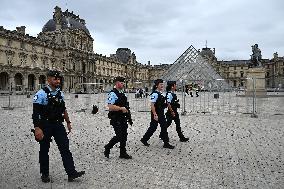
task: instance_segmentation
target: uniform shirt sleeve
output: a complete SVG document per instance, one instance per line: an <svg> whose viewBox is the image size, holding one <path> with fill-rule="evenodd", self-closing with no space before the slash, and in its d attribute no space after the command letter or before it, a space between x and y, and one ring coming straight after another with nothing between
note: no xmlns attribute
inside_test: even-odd
<svg viewBox="0 0 284 189"><path fill-rule="evenodd" d="M41 88L34 96L33 99L33 112L32 116L34 127L39 127L41 125L42 117L43 110L44 106L48 104L47 95Z"/></svg>
<svg viewBox="0 0 284 189"><path fill-rule="evenodd" d="M110 92L108 95L107 103L110 104L114 104L117 99L118 99L117 95L113 92Z"/></svg>
<svg viewBox="0 0 284 189"><path fill-rule="evenodd" d="M170 103L171 103L173 98L172 93L168 93L167 98L167 102Z"/></svg>
<svg viewBox="0 0 284 189"><path fill-rule="evenodd" d="M156 102L158 98L158 94L157 93L153 93L150 98L152 98L149 100L153 103L155 103Z"/></svg>
<svg viewBox="0 0 284 189"><path fill-rule="evenodd" d="M33 99L33 103L42 105L46 105L48 104L47 95L42 89L40 90L34 95Z"/></svg>
<svg viewBox="0 0 284 189"><path fill-rule="evenodd" d="M64 100L64 93L61 91L60 91L63 102Z"/></svg>

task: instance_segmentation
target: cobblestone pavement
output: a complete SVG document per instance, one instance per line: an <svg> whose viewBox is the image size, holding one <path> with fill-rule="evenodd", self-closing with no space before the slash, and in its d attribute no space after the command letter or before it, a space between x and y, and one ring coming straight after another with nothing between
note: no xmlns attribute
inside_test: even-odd
<svg viewBox="0 0 284 189"><path fill-rule="evenodd" d="M77 112L71 109L70 116L73 123L73 133L69 135L71 151L73 155L77 170L86 170L86 175L72 183L67 182L67 177L64 171L60 155L55 142L52 142L50 152L50 174L53 182L45 184L41 182L39 172L38 155L39 145L35 142L30 130L32 124L30 108L17 108L13 110L0 110L0 142L0 172L0 188L84 188L181 188L214 188L218 189L233 188L239 188L284 189L284 122L283 109L277 114L252 118L247 114L223 114L219 115L205 114L191 114L181 117L182 125L185 135L189 137L190 141L183 143L179 142L174 123L169 129L170 142L177 147L172 150L162 148L162 142L158 137L158 132L149 140L150 146L146 147L141 144L140 139L149 125L149 112L133 112L134 126L130 127L127 146L129 153L133 156L133 160L123 160L118 158L119 154L118 146L113 148L110 155L110 159L106 159L103 154L103 147L109 140L114 133L104 110L95 115L91 115L89 109L85 112Z"/></svg>

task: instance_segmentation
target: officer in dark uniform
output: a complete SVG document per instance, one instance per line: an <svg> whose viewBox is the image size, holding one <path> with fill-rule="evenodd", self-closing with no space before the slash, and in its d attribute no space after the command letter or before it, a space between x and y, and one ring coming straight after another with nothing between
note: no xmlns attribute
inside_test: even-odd
<svg viewBox="0 0 284 189"><path fill-rule="evenodd" d="M156 130L158 125L159 124L160 124L161 130L161 139L162 139L164 143L163 147L165 148L174 149L174 148L175 147L170 144L169 143L169 139L167 131L167 124L164 112L164 110L167 106L166 99L162 94L163 90L163 80L161 79L157 79L154 83L151 96L151 119L150 126L142 138L141 141L145 146L149 146L149 143L147 142Z"/></svg>
<svg viewBox="0 0 284 189"><path fill-rule="evenodd" d="M179 100L177 99L177 95L175 94L176 88L176 82L174 81L169 81L168 80L166 89L167 91L166 95L167 99L168 107L168 111L166 112L167 126L169 127L174 119L176 126L176 130L180 139L181 142L185 142L189 140L189 138L184 137L183 133L181 130L179 114L177 110L179 108L180 108Z"/></svg>
<svg viewBox="0 0 284 189"><path fill-rule="evenodd" d="M51 137L53 136L56 143L60 152L65 170L68 176L68 181L72 181L76 178L80 177L86 172L82 171L78 172L75 169L72 155L69 149L69 140L66 131L62 122L65 120L66 121L69 132L71 132L71 124L65 105L63 92L60 89L60 81L62 78L59 71L52 70L47 72L48 81L48 85L36 93L33 99L33 113L32 117L34 126L34 130L35 138L40 144L39 158L41 178L42 182L50 182L49 171L49 152Z"/></svg>
<svg viewBox="0 0 284 189"><path fill-rule="evenodd" d="M115 86L112 91L108 94L108 97L107 101L109 109L109 112L108 116L110 120L110 124L114 127L115 135L104 148L105 148L104 153L105 157L109 158L110 151L111 149L116 143L120 142L120 156L118 157L125 159L132 159L132 156L128 155L126 151L127 134L128 122L132 125L132 120L129 119L129 105L127 101L127 98L123 91L124 85L124 78L122 77L116 77L114 80Z"/></svg>

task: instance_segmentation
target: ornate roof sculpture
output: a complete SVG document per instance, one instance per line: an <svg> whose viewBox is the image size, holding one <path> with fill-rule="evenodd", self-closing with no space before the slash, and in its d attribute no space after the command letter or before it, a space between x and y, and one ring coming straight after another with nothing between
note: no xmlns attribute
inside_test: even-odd
<svg viewBox="0 0 284 189"><path fill-rule="evenodd" d="M66 28L75 29L80 29L84 31L89 35L90 35L90 33L85 24L85 20L80 18L79 15L75 15L73 12L69 12L68 9L64 12L61 11L61 7L60 9L57 5L55 8L54 16L53 14L53 19L51 19L43 26L42 31L43 32L47 32L54 31L57 29L68 29ZM59 26L58 28L56 27Z"/></svg>

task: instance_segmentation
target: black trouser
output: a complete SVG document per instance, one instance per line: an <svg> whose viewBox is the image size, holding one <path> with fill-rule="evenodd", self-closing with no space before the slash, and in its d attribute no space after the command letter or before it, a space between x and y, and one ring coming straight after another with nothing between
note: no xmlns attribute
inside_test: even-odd
<svg viewBox="0 0 284 189"><path fill-rule="evenodd" d="M169 139L167 131L167 124L165 116L163 113L163 112L158 114L158 121L155 120L154 117L153 113L151 111L151 119L150 126L142 138L143 141L148 141L156 130L159 122L161 129L161 135L160 133L161 138L165 144L169 142Z"/></svg>
<svg viewBox="0 0 284 189"><path fill-rule="evenodd" d="M49 154L48 156L50 145L51 137L53 136L56 143L60 152L65 170L68 176L74 173L75 171L74 163L73 159L72 154L69 149L69 139L68 139L66 131L62 123L44 123L42 128L44 136L43 140L39 142L40 144L39 158L40 168L40 173L49 175Z"/></svg>
<svg viewBox="0 0 284 189"><path fill-rule="evenodd" d="M177 111L173 111L175 112L175 117L173 117L171 113L168 111L166 114L167 123L167 127L169 127L171 125L172 121L174 121L176 126L176 130L178 134L179 138L184 138L184 136L181 130L180 121L179 115Z"/></svg>
<svg viewBox="0 0 284 189"><path fill-rule="evenodd" d="M122 151L120 152L125 152L126 150L127 134L128 136L127 129L128 127L127 120L123 119L112 119L111 118L110 123L113 127L115 132L115 136L109 141L109 143L105 146L110 149L117 143L120 142L120 148Z"/></svg>

